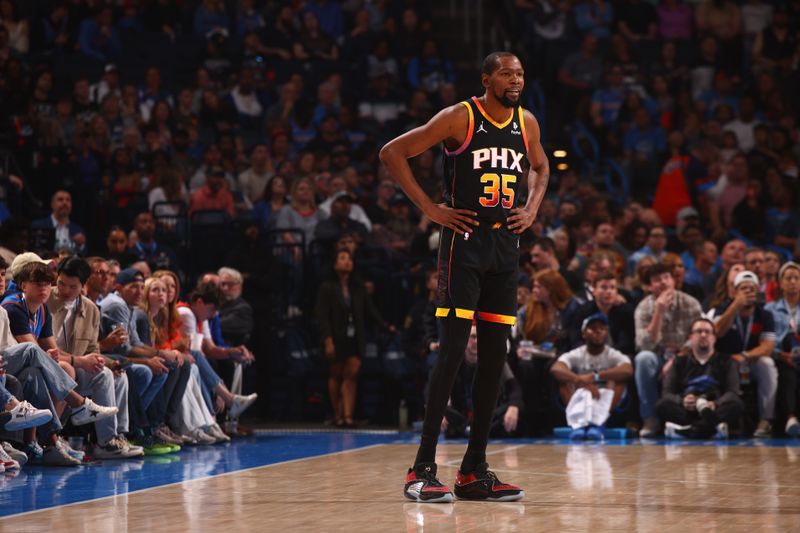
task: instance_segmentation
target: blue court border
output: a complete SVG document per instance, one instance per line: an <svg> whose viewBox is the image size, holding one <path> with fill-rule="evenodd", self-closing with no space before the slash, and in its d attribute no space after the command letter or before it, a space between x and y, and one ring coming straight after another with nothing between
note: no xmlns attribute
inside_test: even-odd
<svg viewBox="0 0 800 533"><path fill-rule="evenodd" d="M0 524L6 518L25 513L121 495L187 481L212 477L265 466L365 448L385 444L417 444L420 435L414 433L347 431L262 431L253 436L225 445L186 448L178 454L129 460L104 461L100 464L68 468L26 466L16 475L0 474ZM635 440L608 440L603 443L576 443L588 446L656 446L665 445L725 447L800 447L800 441L783 439L765 440L695 441ZM546 438L542 439L520 439L492 440L491 444L524 445L577 445L566 439ZM465 439L441 441L447 444L465 444Z"/></svg>

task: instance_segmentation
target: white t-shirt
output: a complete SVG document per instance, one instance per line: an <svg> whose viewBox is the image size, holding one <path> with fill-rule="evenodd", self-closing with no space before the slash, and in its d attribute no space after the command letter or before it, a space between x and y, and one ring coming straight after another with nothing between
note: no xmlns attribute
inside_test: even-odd
<svg viewBox="0 0 800 533"><path fill-rule="evenodd" d="M197 322L196 318L191 310L186 307L178 307L177 310L181 318L181 334L187 338L191 339L192 334L198 333ZM202 325L202 334L204 339L212 340L209 323L206 319Z"/></svg>
<svg viewBox="0 0 800 533"><path fill-rule="evenodd" d="M10 329L10 324L7 312L4 308L0 307L0 352L11 346L18 344Z"/></svg>
<svg viewBox="0 0 800 533"><path fill-rule="evenodd" d="M611 347L606 346L604 351L598 355L590 355L587 351L585 345L563 354L557 360L564 364L573 372L580 375L590 373L596 371L601 371L616 367L625 364L630 364L630 359L626 355Z"/></svg>

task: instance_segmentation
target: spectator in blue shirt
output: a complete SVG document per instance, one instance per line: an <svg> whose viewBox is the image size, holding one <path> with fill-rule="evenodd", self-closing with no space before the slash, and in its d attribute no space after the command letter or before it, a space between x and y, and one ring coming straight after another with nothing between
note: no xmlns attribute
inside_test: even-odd
<svg viewBox="0 0 800 533"><path fill-rule="evenodd" d="M429 94L436 93L444 83L454 83L454 74L452 64L441 55L437 43L432 39L425 39L421 53L410 60L408 67L408 81L412 88L422 90Z"/></svg>
<svg viewBox="0 0 800 533"><path fill-rule="evenodd" d="M230 21L225 9L223 0L203 0L202 4L196 10L194 20L194 26L195 34L202 35L206 35L216 30L223 30L227 32L230 25Z"/></svg>
<svg viewBox="0 0 800 533"><path fill-rule="evenodd" d="M591 113L593 125L597 128L612 128L616 123L618 114L624 100L625 92L623 81L623 72L621 66L615 65L608 72L606 76L607 85L594 91L591 103Z"/></svg>
<svg viewBox="0 0 800 533"><path fill-rule="evenodd" d="M344 22L342 10L338 1L330 0L314 0L305 4L305 10L313 13L319 22L320 29L326 34L338 42L344 36Z"/></svg>
<svg viewBox="0 0 800 533"><path fill-rule="evenodd" d="M661 127L652 125L649 113L645 107L640 107L635 114L634 125L625 135L623 145L625 152L626 158L643 161L653 161L661 158L666 150L666 135Z"/></svg>
<svg viewBox="0 0 800 533"><path fill-rule="evenodd" d="M104 7L99 10L94 18L87 19L83 21L80 27L78 40L80 49L82 53L102 62L106 63L114 59L121 52L121 47L118 34L116 30L113 26L113 19L111 7Z"/></svg>
<svg viewBox="0 0 800 533"><path fill-rule="evenodd" d="M604 0L590 0L577 4L574 8L575 23L578 29L582 32L594 35L598 40L608 39L611 33L611 28L614 18L614 10L612 5Z"/></svg>

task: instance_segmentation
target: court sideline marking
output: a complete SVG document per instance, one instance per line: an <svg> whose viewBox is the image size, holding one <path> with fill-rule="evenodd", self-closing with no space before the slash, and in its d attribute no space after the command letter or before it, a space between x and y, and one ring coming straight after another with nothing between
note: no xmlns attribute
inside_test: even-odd
<svg viewBox="0 0 800 533"><path fill-rule="evenodd" d="M158 486L145 488L123 493L88 499L76 502L39 509L0 517L0 523L6 520L25 516L46 511L50 511L83 504L90 502L97 502L118 497L127 496L139 493L192 482L201 481L262 469L326 457L362 451L386 445L385 443L379 443L370 445L312 456L294 459L280 462L221 473L187 480L183 480Z"/></svg>

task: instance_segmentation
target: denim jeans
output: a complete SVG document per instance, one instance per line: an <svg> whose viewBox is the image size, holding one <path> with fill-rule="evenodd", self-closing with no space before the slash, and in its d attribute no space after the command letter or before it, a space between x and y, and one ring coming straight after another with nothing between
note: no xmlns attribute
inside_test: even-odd
<svg viewBox="0 0 800 533"><path fill-rule="evenodd" d="M639 397L639 408L642 419L652 418L656 417L656 403L659 398L659 386L658 377L664 365L664 358L651 351L641 351L635 357L635 381Z"/></svg>
<svg viewBox="0 0 800 533"><path fill-rule="evenodd" d="M22 343L7 348L3 353L4 358L7 363L6 371L16 377L22 385L24 398L37 408L50 410L53 415L52 420L40 428L40 432L45 435L63 429L56 412L52 397L57 401L63 401L69 393L77 387L77 383L44 351L38 345L31 343Z"/></svg>
<svg viewBox="0 0 800 533"><path fill-rule="evenodd" d="M76 369L76 379L78 383L77 391L81 394L90 397L98 404L104 406L116 406L115 381L114 376L111 370L107 368L103 368L103 370L96 374L92 374L82 369ZM99 445L106 445L117 433L117 416L112 416L95 422L95 429Z"/></svg>
<svg viewBox="0 0 800 533"><path fill-rule="evenodd" d="M62 401L72 390L76 388L77 384L47 353L38 346L32 343L23 343L6 348L3 354L7 363L6 372L18 377L25 368L34 368L39 370L49 391L54 395L57 401Z"/></svg>
<svg viewBox="0 0 800 533"><path fill-rule="evenodd" d="M164 385L168 377L167 373L154 376L152 371L148 366L141 364L132 364L127 370L129 378L132 382L132 388L139 391L142 404L145 409L149 407L156 395Z"/></svg>
<svg viewBox="0 0 800 533"><path fill-rule="evenodd" d="M5 387L6 381L6 376L3 374L0 378L0 410L5 409L6 404L14 397Z"/></svg>
<svg viewBox="0 0 800 533"><path fill-rule="evenodd" d="M192 351L191 354L195 358L197 367L200 375L200 379L204 397L210 411L214 413L215 411L212 397L217 386L223 383L222 379L219 377L211 366L206 357L202 352Z"/></svg>

